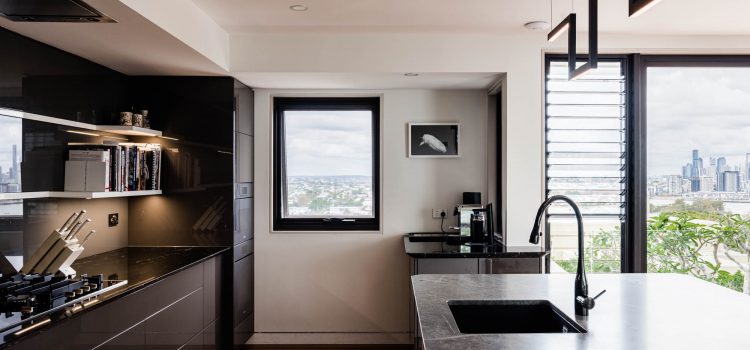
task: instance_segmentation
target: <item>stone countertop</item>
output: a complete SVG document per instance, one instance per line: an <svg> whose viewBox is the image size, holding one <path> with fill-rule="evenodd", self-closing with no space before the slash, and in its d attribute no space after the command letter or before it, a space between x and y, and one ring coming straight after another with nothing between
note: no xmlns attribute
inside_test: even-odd
<svg viewBox="0 0 750 350"><path fill-rule="evenodd" d="M230 247L126 247L78 259L72 266L78 274L85 274L92 275L103 274L105 279L125 280L129 282L124 286L104 293L96 297L101 301L89 308L84 308L83 313L96 309L123 296L130 294L201 262L228 251ZM17 330L21 326L13 328L9 328L0 333L0 348L6 348L25 338L35 336L35 332L28 333L11 341L7 341L4 335ZM50 327L66 321L69 317L62 308L47 315L51 321ZM80 313L73 316L77 317Z"/></svg>
<svg viewBox="0 0 750 350"><path fill-rule="evenodd" d="M116 289L111 293L107 294L102 298L112 298L148 285L229 250L229 247L204 247L195 246L191 247L126 247L82 258L73 263L72 267L80 274L96 275L103 274L105 279L116 280L129 280L124 288Z"/></svg>
<svg viewBox="0 0 750 350"><path fill-rule="evenodd" d="M448 244L445 240L427 241L412 241L408 234L403 237L406 254L414 258L537 258L545 256L549 253L535 246L523 247L517 247L509 246L499 243L492 245L460 245Z"/></svg>
<svg viewBox="0 0 750 350"><path fill-rule="evenodd" d="M598 299L588 317L575 316L573 308L574 275L420 275L412 276L413 290L424 350L458 349L493 350L596 349L608 350L653 349L750 349L750 338L746 333L750 324L750 296L688 276L675 274L588 274L589 291L592 295L606 288L607 292ZM461 334L447 304L447 300L548 300L589 332L579 334ZM513 320L498 320L498 322L513 322Z"/></svg>

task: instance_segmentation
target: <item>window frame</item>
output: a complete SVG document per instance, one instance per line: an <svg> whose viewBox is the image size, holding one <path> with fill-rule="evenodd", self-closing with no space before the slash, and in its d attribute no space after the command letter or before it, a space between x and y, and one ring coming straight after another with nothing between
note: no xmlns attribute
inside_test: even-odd
<svg viewBox="0 0 750 350"><path fill-rule="evenodd" d="M272 146L273 169L272 178L273 196L272 201L273 231L380 231L381 178L380 139L380 111L381 97L285 97L273 96L272 126L274 139ZM348 111L346 110L372 110L372 140L373 218L353 218L343 217L321 218L283 218L284 195L286 188L284 112L289 110L306 111L325 110ZM355 219L350 221L345 219Z"/></svg>
<svg viewBox="0 0 750 350"><path fill-rule="evenodd" d="M636 86L638 76L634 64L638 61L638 55L629 54L601 54L598 62L618 61L622 63L622 67L625 78L625 89L626 95L625 106L626 110L625 117L625 187L625 202L624 218L621 222L621 273L637 272L633 267L634 255L638 249L637 244L642 241L636 238L636 226L632 224L632 218L637 216L637 208L633 205L640 202L634 199L639 196L638 180L635 174L636 169L632 166L635 158L634 154L639 151L640 144L636 137L641 136L633 131L639 119L636 107ZM543 106L542 117L543 133L542 137L543 141L542 167L543 175L542 187L543 191L543 200L547 198L548 191L547 182L548 178L547 147L548 143L547 138L547 102L548 84L547 75L552 61L568 61L568 56L564 54L544 54L543 86ZM549 252L551 248L551 240L549 219L550 215L545 213L544 222L545 231L544 240L545 250ZM545 272L549 274L551 265L551 254L547 254L545 258ZM586 61L589 57L585 55L576 55L576 61ZM645 179L644 177L642 187L645 192Z"/></svg>
<svg viewBox="0 0 750 350"><path fill-rule="evenodd" d="M634 209L628 211L631 229L628 236L631 246L629 251L630 267L629 272L647 273L647 223L648 219L647 214L648 199L647 190L647 100L648 78L647 71L649 67L681 67L690 68L699 67L750 68L750 55L704 55L700 54L692 55L635 55L632 61L633 67L633 92L632 96L634 100L633 121L629 124L631 137L634 141L630 146L628 156L631 165L629 185L633 189L632 196L628 198L629 206Z"/></svg>

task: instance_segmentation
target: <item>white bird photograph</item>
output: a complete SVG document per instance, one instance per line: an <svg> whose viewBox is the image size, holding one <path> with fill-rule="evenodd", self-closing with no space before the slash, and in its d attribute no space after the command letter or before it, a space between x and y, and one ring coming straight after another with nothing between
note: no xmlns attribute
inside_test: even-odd
<svg viewBox="0 0 750 350"><path fill-rule="evenodd" d="M429 134L424 134L422 137L422 141L420 144L420 146L426 145L432 149L441 153L446 153L447 151L446 144L438 139L434 136Z"/></svg>
<svg viewBox="0 0 750 350"><path fill-rule="evenodd" d="M460 128L458 123L408 123L408 156L419 158L454 158L459 157L459 133Z"/></svg>

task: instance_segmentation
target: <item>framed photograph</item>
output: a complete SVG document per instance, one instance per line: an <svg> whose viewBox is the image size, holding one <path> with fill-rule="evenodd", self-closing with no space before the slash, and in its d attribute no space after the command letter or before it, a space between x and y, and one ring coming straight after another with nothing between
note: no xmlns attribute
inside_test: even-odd
<svg viewBox="0 0 750 350"><path fill-rule="evenodd" d="M438 158L457 158L460 154L459 143L460 127L459 123L408 123L408 157Z"/></svg>

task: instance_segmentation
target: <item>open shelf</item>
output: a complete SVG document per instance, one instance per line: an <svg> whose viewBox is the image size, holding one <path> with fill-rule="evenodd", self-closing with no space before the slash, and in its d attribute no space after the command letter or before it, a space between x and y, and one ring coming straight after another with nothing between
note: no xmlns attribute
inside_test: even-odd
<svg viewBox="0 0 750 350"><path fill-rule="evenodd" d="M133 126L109 125L98 125L74 121L31 113L5 108L0 108L0 115L37 121L73 127L86 130L90 130L106 132L116 134L131 136L162 136L162 132L157 130Z"/></svg>
<svg viewBox="0 0 750 350"><path fill-rule="evenodd" d="M158 195L162 194L162 190L148 190L144 191L129 191L121 192L117 191L105 192L76 192L54 191L25 192L17 193L0 193L0 200L28 199L39 198L65 198L84 199L107 198L113 198L126 197L141 196Z"/></svg>
<svg viewBox="0 0 750 350"><path fill-rule="evenodd" d="M97 125L95 130L118 134L130 136L163 136L161 131L145 128L134 126L108 125Z"/></svg>

